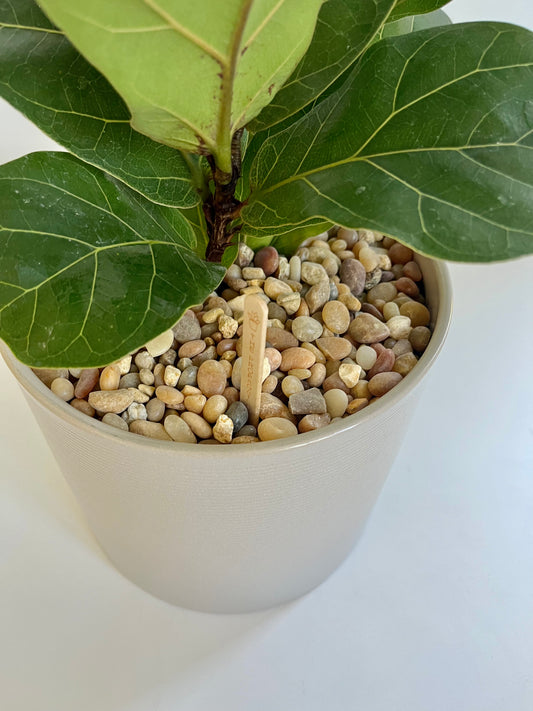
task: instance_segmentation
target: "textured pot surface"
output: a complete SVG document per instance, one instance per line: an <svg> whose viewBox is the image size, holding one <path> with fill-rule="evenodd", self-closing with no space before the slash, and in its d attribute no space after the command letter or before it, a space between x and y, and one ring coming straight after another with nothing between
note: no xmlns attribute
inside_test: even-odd
<svg viewBox="0 0 533 711"><path fill-rule="evenodd" d="M428 300L436 323L433 338L414 370L386 396L366 409L324 429L279 441L236 446L182 444L154 441L115 429L86 417L55 397L27 367L20 365L2 344L2 353L21 386L64 475L73 490L100 545L121 572L144 589L169 602L194 609L213 612L244 612L267 608L295 598L314 588L338 567L351 550L377 498L406 431L420 392L420 383L444 341L452 309L447 267L420 257Z"/></svg>

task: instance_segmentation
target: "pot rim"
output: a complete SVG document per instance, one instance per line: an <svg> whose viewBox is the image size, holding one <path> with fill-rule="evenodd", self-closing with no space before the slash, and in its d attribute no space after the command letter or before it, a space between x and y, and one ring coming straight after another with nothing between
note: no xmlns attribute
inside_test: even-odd
<svg viewBox="0 0 533 711"><path fill-rule="evenodd" d="M323 428L287 438L263 442L252 443L253 452L264 454L274 451L291 451L335 436L340 432L352 430L396 404L423 379L442 348L449 329L452 311L451 281L447 265L441 260L429 259L435 269L435 277L439 299L439 309L433 332L428 346L411 372L388 393L359 412L344 418ZM117 429L103 423L80 412L55 396L49 388L32 372L31 368L18 361L4 342L0 339L0 351L8 367L24 390L48 410L71 425L98 433L102 436L125 444L171 451L178 455L182 452L188 456L203 456L211 446L153 439ZM216 456L247 457L251 454L249 446L233 447L216 446Z"/></svg>

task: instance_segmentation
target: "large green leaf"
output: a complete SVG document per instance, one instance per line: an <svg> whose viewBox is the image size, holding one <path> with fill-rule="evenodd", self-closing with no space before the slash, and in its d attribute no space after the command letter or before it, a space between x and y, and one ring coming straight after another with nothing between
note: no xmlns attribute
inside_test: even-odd
<svg viewBox="0 0 533 711"><path fill-rule="evenodd" d="M509 258L533 251L533 32L498 23L474 23L432 29L379 41L366 54L343 87L290 128L267 139L254 158L250 172L253 191L242 214L249 234L265 235L285 232L318 216L354 228L372 228L397 238L424 253L455 260L484 261Z"/></svg>
<svg viewBox="0 0 533 711"><path fill-rule="evenodd" d="M314 36L307 52L286 83L252 123L250 129L254 132L264 130L292 116L308 105L328 88L346 69L350 67L370 44L391 12L396 0L328 0L322 7L319 14Z"/></svg>
<svg viewBox="0 0 533 711"><path fill-rule="evenodd" d="M395 7L390 17L391 22L408 16L429 13L434 11L442 7L450 2L450 0L397 0Z"/></svg>
<svg viewBox="0 0 533 711"><path fill-rule="evenodd" d="M322 0L195 0L92 0L83 4L66 0L41 0L40 4L49 16L67 35L84 56L106 76L128 104L134 128L156 140L189 151L207 151L215 156L221 170L231 173L231 138L234 132L248 123L270 100L291 73L305 52L311 39Z"/></svg>
<svg viewBox="0 0 533 711"><path fill-rule="evenodd" d="M0 0L0 94L56 141L85 161L102 168L155 202L180 207L193 206L198 200L198 195L192 184L189 169L181 153L167 146L155 142L131 128L129 111L121 98L102 75L83 58L60 31L47 20L33 0Z"/></svg>
<svg viewBox="0 0 533 711"><path fill-rule="evenodd" d="M178 210L154 204L99 170L65 153L35 153L0 167L0 200L3 207L0 228L0 335L23 362L40 367L86 367L106 364L137 348L175 323L186 308L203 300L220 281L225 271L220 266L204 262L198 254L194 232Z"/></svg>

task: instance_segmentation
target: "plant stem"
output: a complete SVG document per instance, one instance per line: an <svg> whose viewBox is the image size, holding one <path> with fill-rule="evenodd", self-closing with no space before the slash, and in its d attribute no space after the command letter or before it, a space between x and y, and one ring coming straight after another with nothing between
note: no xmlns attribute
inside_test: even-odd
<svg viewBox="0 0 533 711"><path fill-rule="evenodd" d="M215 188L213 192L203 204L209 240L206 252L206 260L213 262L220 262L224 251L231 242L233 235L240 229L240 225L231 225L239 216L242 204L235 196L235 187L240 176L241 166L241 143L242 129L234 134L231 146L231 156L232 170L231 175L217 167L213 156L208 156Z"/></svg>

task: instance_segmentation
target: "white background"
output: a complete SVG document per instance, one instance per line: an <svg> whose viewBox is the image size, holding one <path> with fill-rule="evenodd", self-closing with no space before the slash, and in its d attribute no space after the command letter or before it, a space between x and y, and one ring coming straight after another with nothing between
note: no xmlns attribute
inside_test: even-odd
<svg viewBox="0 0 533 711"><path fill-rule="evenodd" d="M98 549L19 392L2 362L0 371L0 708L12 711L348 711L532 711L533 702L533 258L484 267L451 265L455 296L455 317L445 350L430 375L418 413L362 540L347 561L325 584L302 600L272 611L244 616L213 616L177 609L145 594L116 573ZM454 0L447 9L454 20L497 19L533 26L532 0ZM14 111L1 106L0 157L3 161L53 145Z"/></svg>

